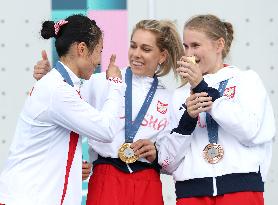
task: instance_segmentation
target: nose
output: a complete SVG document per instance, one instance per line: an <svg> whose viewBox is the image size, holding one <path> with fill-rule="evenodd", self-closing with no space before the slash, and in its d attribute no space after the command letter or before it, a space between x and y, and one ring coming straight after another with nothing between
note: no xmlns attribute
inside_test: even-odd
<svg viewBox="0 0 278 205"><path fill-rule="evenodd" d="M193 49L190 47L188 47L185 52L186 56L195 56L194 49Z"/></svg>
<svg viewBox="0 0 278 205"><path fill-rule="evenodd" d="M141 54L140 48L137 48L133 50L133 56L138 58L142 55Z"/></svg>

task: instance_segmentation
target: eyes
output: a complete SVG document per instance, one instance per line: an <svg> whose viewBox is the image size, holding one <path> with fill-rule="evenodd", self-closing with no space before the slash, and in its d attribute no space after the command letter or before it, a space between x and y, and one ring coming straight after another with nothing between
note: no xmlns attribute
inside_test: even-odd
<svg viewBox="0 0 278 205"><path fill-rule="evenodd" d="M196 43L192 43L188 45L188 44L183 43L183 45L185 49L189 49L189 47L195 49L201 46L199 45L201 44Z"/></svg>
<svg viewBox="0 0 278 205"><path fill-rule="evenodd" d="M139 50L140 49L145 52L148 53L152 51L152 48L150 46L146 45L142 44L144 45L138 46L138 45L134 43L130 43L130 49L137 49L139 46Z"/></svg>

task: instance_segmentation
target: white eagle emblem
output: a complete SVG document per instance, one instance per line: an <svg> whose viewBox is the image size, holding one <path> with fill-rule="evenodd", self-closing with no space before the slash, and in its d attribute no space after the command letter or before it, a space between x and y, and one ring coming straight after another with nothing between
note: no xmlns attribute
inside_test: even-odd
<svg viewBox="0 0 278 205"><path fill-rule="evenodd" d="M225 96L230 99L234 97L235 96L236 86L234 86L232 87L226 88L224 92L223 96Z"/></svg>
<svg viewBox="0 0 278 205"><path fill-rule="evenodd" d="M158 101L157 106L157 111L161 113L161 114L165 114L167 112L168 108L168 104L163 103L160 101Z"/></svg>

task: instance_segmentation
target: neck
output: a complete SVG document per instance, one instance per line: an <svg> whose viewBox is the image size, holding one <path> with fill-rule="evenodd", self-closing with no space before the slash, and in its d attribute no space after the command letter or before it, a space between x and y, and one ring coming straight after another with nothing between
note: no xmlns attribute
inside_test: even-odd
<svg viewBox="0 0 278 205"><path fill-rule="evenodd" d="M222 64L219 65L217 65L213 71L212 74L216 73L225 66Z"/></svg>
<svg viewBox="0 0 278 205"><path fill-rule="evenodd" d="M61 62L65 65L78 77L80 77L80 74L79 69L76 65L71 57L67 56L62 56L60 59Z"/></svg>
<svg viewBox="0 0 278 205"><path fill-rule="evenodd" d="M224 67L223 62L223 60L219 60L208 73L209 74L214 74L218 72L218 71Z"/></svg>

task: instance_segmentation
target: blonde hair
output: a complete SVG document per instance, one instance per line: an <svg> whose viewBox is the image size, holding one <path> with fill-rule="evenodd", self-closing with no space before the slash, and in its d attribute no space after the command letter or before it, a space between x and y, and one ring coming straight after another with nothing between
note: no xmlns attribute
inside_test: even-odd
<svg viewBox="0 0 278 205"><path fill-rule="evenodd" d="M209 38L213 40L218 40L219 38L223 38L225 42L225 46L222 52L222 56L223 60L228 54L233 40L233 33L234 33L232 24L228 22L221 21L217 16L209 14L205 15L199 15L195 16L188 20L185 24L184 29L190 29L200 31L205 33L208 37Z"/></svg>
<svg viewBox="0 0 278 205"><path fill-rule="evenodd" d="M184 50L183 47L182 42L178 33L175 25L173 22L164 20L142 20L137 23L134 28L131 35L131 40L135 31L136 31L140 29L152 32L156 35L156 43L160 51L167 51L168 56L165 62L161 63L159 71L155 74L157 74L157 76L163 76L168 74L172 68L176 76L176 68L178 67L177 62L184 54Z"/></svg>

